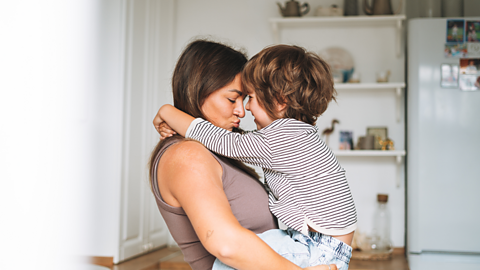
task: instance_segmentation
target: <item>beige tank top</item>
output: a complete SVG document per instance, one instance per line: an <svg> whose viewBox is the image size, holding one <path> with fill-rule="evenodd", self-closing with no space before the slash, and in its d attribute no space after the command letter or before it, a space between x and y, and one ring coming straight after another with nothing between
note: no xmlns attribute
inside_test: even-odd
<svg viewBox="0 0 480 270"><path fill-rule="evenodd" d="M277 229L277 223L274 217L270 212L268 208L268 195L261 183L244 172L230 164L228 159L216 155L212 153L213 157L218 161L222 168L223 172L222 178L224 190L229 202L234 215L242 226L258 234L270 229ZM157 181L152 181L153 192L159 209L173 237L183 252L185 261L189 263L193 270L203 270L212 268L215 257L209 253L202 245L195 232L187 216L182 208L173 207L164 202L160 194ZM180 139L170 139L172 140L164 145L155 159L155 165L153 168L152 175L156 176L158 163L165 151L173 144L180 141Z"/></svg>

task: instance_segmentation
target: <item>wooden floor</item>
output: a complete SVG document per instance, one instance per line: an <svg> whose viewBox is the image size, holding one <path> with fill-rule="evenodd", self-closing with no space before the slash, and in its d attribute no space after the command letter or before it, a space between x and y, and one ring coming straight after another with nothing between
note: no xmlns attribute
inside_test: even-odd
<svg viewBox="0 0 480 270"><path fill-rule="evenodd" d="M395 249L390 260L377 261L359 260L355 259L351 259L349 265L349 270L409 270L408 263L405 256L405 251L402 247L401 249Z"/></svg>
<svg viewBox="0 0 480 270"><path fill-rule="evenodd" d="M150 253L110 267L113 270L191 270L188 264L184 262L182 252L177 248L164 248ZM351 260L350 263L349 270L409 270L407 260L402 252L395 252L391 260L381 261L375 261Z"/></svg>

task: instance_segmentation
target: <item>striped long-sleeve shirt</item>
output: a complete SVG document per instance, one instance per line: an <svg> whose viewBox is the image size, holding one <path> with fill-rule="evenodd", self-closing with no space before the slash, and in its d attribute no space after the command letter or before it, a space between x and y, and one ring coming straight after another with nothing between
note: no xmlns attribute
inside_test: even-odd
<svg viewBox="0 0 480 270"><path fill-rule="evenodd" d="M287 226L308 235L308 226L323 234L332 235L343 235L356 230L357 218L355 206L345 175L345 171L340 165L332 152L321 139L317 127L294 119L285 118L276 120L266 127L260 130L247 132L243 134L232 132L218 127L198 117L190 124L185 136L199 141L212 151L221 155L263 168L265 181L270 189L269 198L269 206L272 213Z"/></svg>

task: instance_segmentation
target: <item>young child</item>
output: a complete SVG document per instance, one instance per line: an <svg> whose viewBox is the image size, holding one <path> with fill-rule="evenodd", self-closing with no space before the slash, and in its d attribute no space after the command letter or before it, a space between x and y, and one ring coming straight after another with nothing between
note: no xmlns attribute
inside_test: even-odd
<svg viewBox="0 0 480 270"><path fill-rule="evenodd" d="M333 86L333 81L328 65L314 53L307 52L301 47L285 45L276 45L264 49L250 60L242 73L242 87L248 94L248 101L245 108L254 116L257 130L243 133L234 133L215 126L209 122L200 118L196 119L170 105L164 105L159 111L153 123L159 130L159 125L164 121L180 135L197 140L215 153L263 168L266 183L269 190L269 204L271 212L289 228L285 231L277 230L267 231L259 236L280 254L300 266L324 264L336 264L339 269L346 270L351 256L351 244L357 221L355 205L343 170L332 152L320 138L319 130L315 125L316 120L327 108L336 93ZM217 260L213 269L221 269L227 267Z"/></svg>

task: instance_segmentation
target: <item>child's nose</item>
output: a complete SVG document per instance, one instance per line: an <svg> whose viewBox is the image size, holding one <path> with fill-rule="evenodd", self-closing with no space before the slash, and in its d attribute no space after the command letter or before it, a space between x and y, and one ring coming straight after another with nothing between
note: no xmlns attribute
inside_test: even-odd
<svg viewBox="0 0 480 270"><path fill-rule="evenodd" d="M242 118L245 116L245 111L243 105L243 101L239 102L237 102L237 105L234 111L237 116L237 117Z"/></svg>
<svg viewBox="0 0 480 270"><path fill-rule="evenodd" d="M245 106L245 109L249 111L250 111L250 104L249 106L250 100L248 100Z"/></svg>

